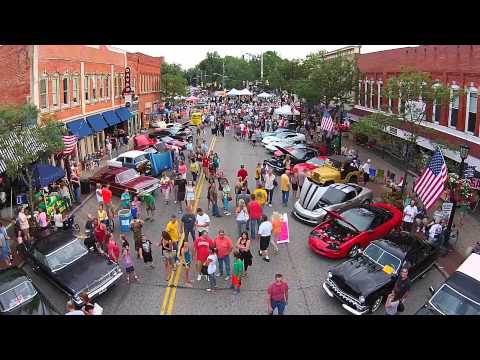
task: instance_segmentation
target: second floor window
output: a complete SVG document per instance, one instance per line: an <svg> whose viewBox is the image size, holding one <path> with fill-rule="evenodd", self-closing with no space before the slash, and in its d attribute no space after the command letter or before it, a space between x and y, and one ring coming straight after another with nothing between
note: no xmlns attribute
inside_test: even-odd
<svg viewBox="0 0 480 360"><path fill-rule="evenodd" d="M92 100L96 100L97 98L97 78L94 74L92 77Z"/></svg>
<svg viewBox="0 0 480 360"><path fill-rule="evenodd" d="M458 89L453 88L455 89L452 89L452 99L450 115L450 120L449 125L453 127L457 126L458 115L459 107L459 93Z"/></svg>
<svg viewBox="0 0 480 360"><path fill-rule="evenodd" d="M63 100L62 102L64 106L68 105L69 103L69 79L68 77L64 77L62 80L63 90Z"/></svg>
<svg viewBox="0 0 480 360"><path fill-rule="evenodd" d="M475 91L470 90L469 95L469 105L467 121L467 131L473 133L475 132L476 125L477 103L477 92Z"/></svg>
<svg viewBox="0 0 480 360"><path fill-rule="evenodd" d="M84 87L84 92L85 100L88 104L89 100L89 96L90 84L90 80L89 76L85 76Z"/></svg>
<svg viewBox="0 0 480 360"><path fill-rule="evenodd" d="M48 100L47 93L48 95L47 88L47 80L46 78L42 78L40 81L39 86L39 91L40 101L39 103L40 109L46 109L48 106L47 98Z"/></svg>
<svg viewBox="0 0 480 360"><path fill-rule="evenodd" d="M73 103L78 104L79 94L79 79L78 77L74 77L73 80L73 84L72 99Z"/></svg>
<svg viewBox="0 0 480 360"><path fill-rule="evenodd" d="M53 77L52 80L52 106L54 107L58 107L59 105L59 78L57 77Z"/></svg>

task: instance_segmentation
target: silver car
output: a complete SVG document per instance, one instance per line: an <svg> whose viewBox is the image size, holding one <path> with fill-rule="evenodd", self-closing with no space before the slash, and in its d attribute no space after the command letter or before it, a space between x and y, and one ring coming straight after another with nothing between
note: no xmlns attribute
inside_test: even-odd
<svg viewBox="0 0 480 360"><path fill-rule="evenodd" d="M373 197L373 193L370 189L352 183L344 184L336 183L325 187L316 184L312 182L307 178L303 184L299 200L294 204L293 214L298 220L310 224L315 225L321 222L327 214L326 210L333 211L339 211L363 204L371 202Z"/></svg>

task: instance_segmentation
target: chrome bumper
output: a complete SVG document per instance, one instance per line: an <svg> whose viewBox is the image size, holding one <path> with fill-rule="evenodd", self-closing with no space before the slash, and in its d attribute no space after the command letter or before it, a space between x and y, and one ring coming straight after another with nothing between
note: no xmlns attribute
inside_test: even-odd
<svg viewBox="0 0 480 360"><path fill-rule="evenodd" d="M123 274L123 272L121 272L117 274L104 284L98 288L89 293L88 294L91 299L102 294L108 290Z"/></svg>

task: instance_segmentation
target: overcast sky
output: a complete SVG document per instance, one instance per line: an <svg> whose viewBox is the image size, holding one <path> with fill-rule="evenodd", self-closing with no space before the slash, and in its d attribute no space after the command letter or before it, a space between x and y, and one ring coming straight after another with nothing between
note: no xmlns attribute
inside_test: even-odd
<svg viewBox="0 0 480 360"><path fill-rule="evenodd" d="M205 58L207 52L217 51L221 57L228 55L239 56L249 53L254 54L260 54L261 52L270 50L275 51L282 57L290 59L297 58L302 58L311 53L323 49L331 51L348 45L114 45L130 52L141 52L153 56L164 56L166 62L180 64L185 69L193 67ZM365 53L378 51L402 47L414 46L416 45L362 45L361 53Z"/></svg>

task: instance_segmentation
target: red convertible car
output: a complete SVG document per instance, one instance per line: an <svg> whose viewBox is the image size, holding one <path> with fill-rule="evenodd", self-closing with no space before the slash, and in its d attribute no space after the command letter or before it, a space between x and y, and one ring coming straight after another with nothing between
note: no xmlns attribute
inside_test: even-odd
<svg viewBox="0 0 480 360"><path fill-rule="evenodd" d="M133 142L134 140L134 150L144 151L146 149L150 147L151 147L157 143L156 139L154 139L150 138L147 134L142 134L134 137Z"/></svg>
<svg viewBox="0 0 480 360"><path fill-rule="evenodd" d="M122 167L106 167L101 169L90 178L91 183L110 184L110 189L112 193L119 196L127 189L132 195L137 195L144 193L154 192L160 185L160 180L150 176L141 175L134 169Z"/></svg>
<svg viewBox="0 0 480 360"><path fill-rule="evenodd" d="M348 209L340 213L335 213L328 210L328 220L321 223L313 229L308 239L309 247L316 253L331 258L335 258L354 257L373 240L379 239L389 234L394 228L398 229L402 220L402 212L392 205L385 203L374 203L370 205L365 205Z"/></svg>

